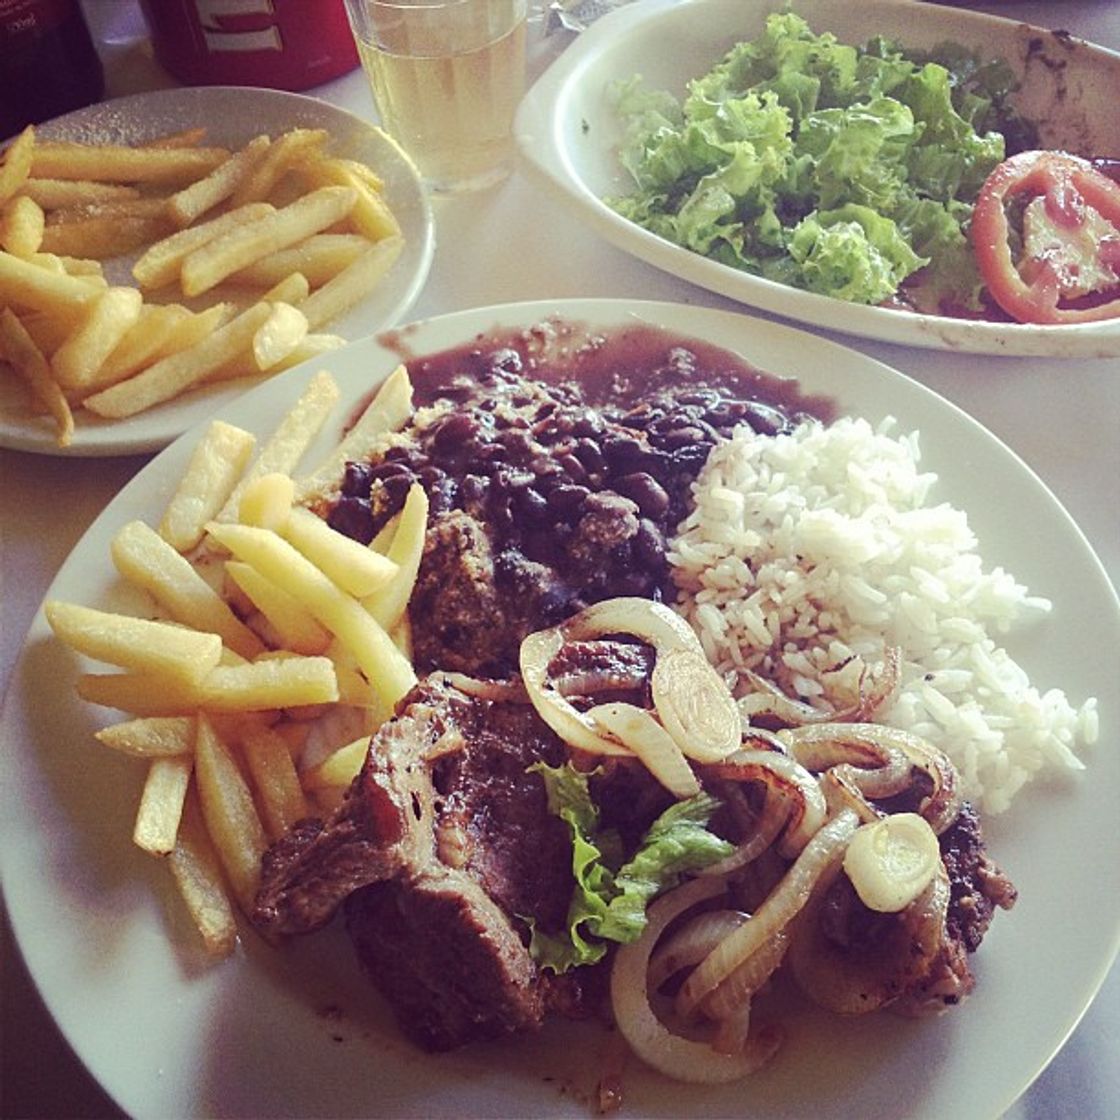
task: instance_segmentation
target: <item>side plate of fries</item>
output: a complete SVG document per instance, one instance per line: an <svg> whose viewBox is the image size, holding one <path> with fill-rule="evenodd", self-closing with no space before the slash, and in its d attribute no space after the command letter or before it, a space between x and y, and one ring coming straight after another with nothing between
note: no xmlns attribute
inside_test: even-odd
<svg viewBox="0 0 1120 1120"><path fill-rule="evenodd" d="M205 87L157 91L95 105L25 131L0 151L0 446L43 453L94 456L157 450L257 381L400 321L426 282L435 245L430 203L411 161L385 133L349 113L309 97L269 90Z"/></svg>

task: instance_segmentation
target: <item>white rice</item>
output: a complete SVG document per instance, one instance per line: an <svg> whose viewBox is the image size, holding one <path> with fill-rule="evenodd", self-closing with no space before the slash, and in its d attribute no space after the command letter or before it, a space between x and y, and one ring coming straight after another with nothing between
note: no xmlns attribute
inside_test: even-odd
<svg viewBox="0 0 1120 1120"><path fill-rule="evenodd" d="M893 437L889 420L877 432L863 419L842 419L828 426L808 422L786 437L759 437L745 427L714 451L694 488L695 508L671 543L670 557L680 594L680 608L697 630L710 659L742 696L746 669L768 676L790 694L822 707L839 706L856 686L861 665L878 665L888 645L903 649L903 687L883 720L925 737L946 752L961 773L965 795L986 813L1001 813L1024 783L1044 771L1083 769L1076 752L1098 736L1095 699L1074 707L1060 690L1040 692L996 639L1016 625L1047 614L1051 603L1032 595L1003 568L984 569L964 512L929 500L936 475L919 471L918 433Z"/></svg>

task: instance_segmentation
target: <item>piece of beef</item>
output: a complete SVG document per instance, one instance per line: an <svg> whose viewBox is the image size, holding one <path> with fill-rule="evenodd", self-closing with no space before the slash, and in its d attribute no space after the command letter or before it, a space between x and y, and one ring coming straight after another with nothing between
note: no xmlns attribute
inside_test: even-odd
<svg viewBox="0 0 1120 1120"><path fill-rule="evenodd" d="M323 925L345 901L348 927L363 964L393 1007L405 1031L424 1046L439 1049L540 1024L547 1008L546 989L527 949L529 921L552 933L561 928L573 887L570 843L565 824L549 812L543 782L530 768L537 761L559 766L567 752L526 701L469 695L435 675L414 688L397 715L374 736L366 763L337 813L323 825L304 823L271 849L265 858L254 920L266 935L301 933Z"/></svg>

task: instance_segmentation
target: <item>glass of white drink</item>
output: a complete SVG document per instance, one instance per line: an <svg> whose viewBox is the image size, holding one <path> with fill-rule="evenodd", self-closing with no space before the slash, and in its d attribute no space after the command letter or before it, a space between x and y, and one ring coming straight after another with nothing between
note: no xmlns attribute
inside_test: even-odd
<svg viewBox="0 0 1120 1120"><path fill-rule="evenodd" d="M527 0L347 0L347 8L356 41L384 127L414 159L429 185L438 192L468 190L490 185L506 175L513 163L512 119L524 89Z"/></svg>

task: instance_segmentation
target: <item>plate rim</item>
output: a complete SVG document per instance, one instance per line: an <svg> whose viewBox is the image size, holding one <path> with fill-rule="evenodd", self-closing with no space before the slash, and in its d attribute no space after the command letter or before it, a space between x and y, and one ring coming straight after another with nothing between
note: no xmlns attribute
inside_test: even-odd
<svg viewBox="0 0 1120 1120"><path fill-rule="evenodd" d="M702 338L704 320L734 322L745 332L752 327L790 343L801 338L825 352L845 354L878 377L900 378L908 390L939 408L946 405L955 422L964 421L986 439L1021 472L1049 506L1078 534L1082 548L1095 564L1104 587L1111 591L1110 611L1120 623L1120 602L1091 544L1044 482L1002 441L961 408L904 373L840 343L812 335L799 328L758 319L746 313L660 301L585 298L529 301L494 305L415 320L398 330L405 334L438 324L457 329L468 322L478 331L512 317L518 326L524 317L538 318L543 314L556 314L569 319L590 318L600 311L603 324L616 323L637 310L640 314L686 316L701 326L691 334ZM183 458L205 424L204 420L186 432L174 444L140 471L101 512L60 567L45 595L49 599L58 584L67 580L82 548L94 547L89 538L128 516L128 507L138 501L150 505L155 499L142 495L146 485L165 471L164 463L173 455ZM33 955L27 953L30 935L19 912L11 907L11 894L5 889L16 943L22 948L30 973L53 1018L81 1061L122 1108L127 1101L93 1067L66 1021L71 1017L58 1012L59 994L43 991ZM1006 1108L1029 1086L1073 1031L1104 980L1120 945L1120 923L1111 930L1111 952L1098 961L1087 981L1088 998L1083 1000L1058 1036L1050 1038L1046 1059L1002 1104ZM8 727L9 706L29 644L45 634L41 611L37 611L14 668L0 726ZM298 368L283 373L285 399L293 396L309 374ZM7 844L0 846L0 880L9 888L8 869ZM346 350L381 349L377 337L352 342ZM247 410L257 389L230 404ZM0 771L10 763L0 760ZM837 395L843 405L842 389Z"/></svg>
<svg viewBox="0 0 1120 1120"><path fill-rule="evenodd" d="M727 2L711 0L646 0L639 4L617 8L598 19L547 68L526 93L515 116L514 131L520 154L536 179L610 244L673 276L751 308L783 316L785 320L810 327L823 327L853 337L930 349L1003 356L1114 357L1120 354L1120 318L1099 323L1030 325L969 320L852 303L795 288L723 265L661 238L611 210L575 170L570 146L563 139L565 105L598 57L624 36L664 20L684 19L684 10ZM1022 20L964 9L951 9L959 26L1030 27ZM917 19L938 19L938 8L915 0L868 0L872 5L895 10L909 10ZM1120 69L1120 52L1079 38L1085 47L1115 59ZM815 5L845 10L845 0L814 0ZM781 6L767 0L767 9Z"/></svg>

